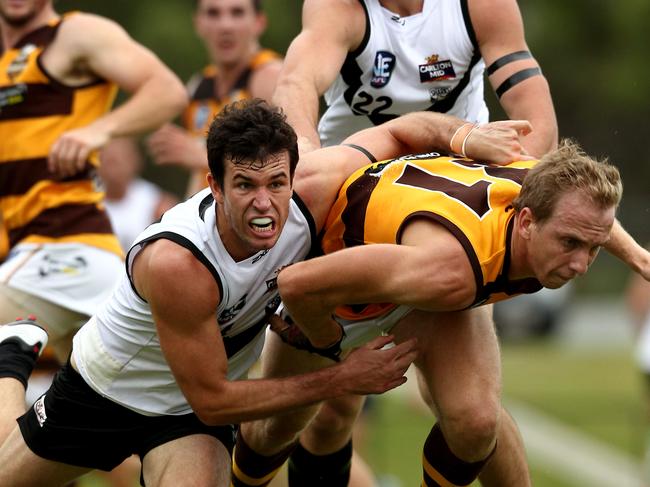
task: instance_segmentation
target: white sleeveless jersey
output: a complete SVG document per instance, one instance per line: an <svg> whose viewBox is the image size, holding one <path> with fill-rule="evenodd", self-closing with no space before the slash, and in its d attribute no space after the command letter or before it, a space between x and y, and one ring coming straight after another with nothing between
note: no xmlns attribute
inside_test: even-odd
<svg viewBox="0 0 650 487"><path fill-rule="evenodd" d="M105 197L104 204L112 224L114 232L118 238L123 249L128 250L136 238L155 218L155 213L160 201L162 192L154 183L141 179L135 179L128 187L124 197L120 200L112 200Z"/></svg>
<svg viewBox="0 0 650 487"><path fill-rule="evenodd" d="M483 123L488 121L488 110L483 98L484 67L467 9L467 0L423 0L423 12L407 17L400 17L381 6L378 0L359 0L366 12L366 32L361 45L347 56L337 79L324 95L328 108L319 122L319 133L323 146L335 145L356 131L383 123L405 113L425 110L446 113L474 122Z"/></svg>
<svg viewBox="0 0 650 487"><path fill-rule="evenodd" d="M153 224L140 234L127 256L127 273L112 296L101 309L74 337L73 354L79 372L95 391L126 407L146 415L177 415L191 412L190 406L181 392L163 355L149 305L135 291L131 281L131 269L136 256L148 242L162 238L171 240L188 249L210 270L219 286L221 298L216 314L228 357L228 380L245 378L248 370L259 357L263 345L267 319L281 304L276 282L278 270L307 256L315 239L315 227L310 214L295 193L291 202L289 217L275 247L236 263L223 246L216 229L215 203L208 188L165 213L161 221Z"/></svg>

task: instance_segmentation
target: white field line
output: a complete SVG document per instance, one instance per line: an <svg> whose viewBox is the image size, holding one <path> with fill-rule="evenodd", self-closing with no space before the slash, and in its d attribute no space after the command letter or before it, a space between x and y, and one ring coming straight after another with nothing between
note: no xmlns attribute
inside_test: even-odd
<svg viewBox="0 0 650 487"><path fill-rule="evenodd" d="M515 419L521 431L529 460L531 464L555 477L570 483L576 487L640 487L641 462L633 457L585 434L573 427L521 402L504 399L505 406ZM418 395L414 373L410 368L408 372L409 380L405 385L387 393L386 396L408 401L415 407L428 411L427 407Z"/></svg>
<svg viewBox="0 0 650 487"><path fill-rule="evenodd" d="M641 486L640 473L641 469L639 461L624 453L588 436L577 430L521 403L515 403L508 400L506 406L516 420L522 433L530 462L544 470L548 470L551 475L573 483L577 487L637 487Z"/></svg>

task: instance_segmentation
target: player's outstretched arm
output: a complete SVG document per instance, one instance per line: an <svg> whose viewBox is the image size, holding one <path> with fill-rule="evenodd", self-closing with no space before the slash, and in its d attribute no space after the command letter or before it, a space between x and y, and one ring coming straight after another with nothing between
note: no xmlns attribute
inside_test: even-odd
<svg viewBox="0 0 650 487"><path fill-rule="evenodd" d="M305 153L320 147L320 141L317 131L320 97L335 80L348 52L356 47L363 37L365 28L365 16L362 8L357 0L306 0L303 6L302 23L302 30L289 46L273 97L273 102L284 110L290 123L298 135L301 152Z"/></svg>
<svg viewBox="0 0 650 487"><path fill-rule="evenodd" d="M607 251L622 261L647 281L650 281L650 252L637 242L622 226L618 220L615 220L608 243L604 246Z"/></svg>
<svg viewBox="0 0 650 487"><path fill-rule="evenodd" d="M530 53L525 38L523 22L516 0L473 0L469 5L470 18L475 31L481 54L485 61L488 77L502 106L510 119L528 120L535 130L522 140L527 152L536 158L557 147L558 139L557 122L548 83L535 59Z"/></svg>
<svg viewBox="0 0 650 487"><path fill-rule="evenodd" d="M315 347L325 348L340 338L340 328L332 318L336 307L347 304L388 303L408 305L420 309L435 311L449 311L463 309L471 304L475 298L476 290L474 275L468 258L461 245L451 233L437 224L422 220L409 224L403 238L404 245L390 244L378 244L364 245L348 248L320 257L294 264L282 270L278 277L278 286L284 305L292 319L298 324Z"/></svg>
<svg viewBox="0 0 650 487"><path fill-rule="evenodd" d="M145 132L156 128L178 114L188 102L182 82L149 50L136 42L118 25L112 21L95 15L79 13L65 20L62 24L57 38L46 54L60 61L64 55L70 71L81 70L90 78L110 80L132 96L117 108L86 126L64 133L52 146L48 161L50 169L62 175L70 175L83 168L90 153L106 144L111 138Z"/></svg>
<svg viewBox="0 0 650 487"><path fill-rule="evenodd" d="M141 295L150 303L163 352L179 386L198 417L207 424L227 424L262 418L324 400L349 394L381 393L405 382L404 374L416 357L415 341L405 342L391 349L382 350L383 346L392 341L392 337L381 337L336 365L311 373L278 379L228 381L227 377L228 363L215 312L220 298L217 284L208 270L192 256L191 252L169 241L161 240L151 244L137 257L134 267L135 285Z"/></svg>

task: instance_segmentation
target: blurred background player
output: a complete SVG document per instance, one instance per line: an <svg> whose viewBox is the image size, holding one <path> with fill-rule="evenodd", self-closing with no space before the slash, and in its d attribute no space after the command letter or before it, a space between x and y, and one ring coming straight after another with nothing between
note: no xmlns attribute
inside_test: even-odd
<svg viewBox="0 0 650 487"><path fill-rule="evenodd" d="M3 47L0 76L1 109L0 114L0 209L8 235L10 251L0 269L0 317L4 322L33 313L49 328L51 346L61 362L70 352L70 337L111 291L121 270L122 251L105 212L101 206L102 194L96 186L97 151L113 137L151 130L173 117L185 106L186 96L179 80L154 54L130 38L122 28L110 20L90 14L78 13L61 16L56 13L50 1L13 2L2 0L0 4L0 29ZM113 111L109 111L118 87L131 94L128 100Z"/></svg>
<svg viewBox="0 0 650 487"><path fill-rule="evenodd" d="M0 242L0 320L6 322L33 314L49 329L51 350L60 362L69 355L72 336L110 293L122 269L122 250L101 204L102 194L96 186L97 151L113 137L152 130L178 114L187 102L181 82L153 53L133 40L119 25L105 18L85 13L58 15L50 0L28 0L20 2L0 0L0 213L3 219ZM114 111L110 110L119 87L131 97ZM22 410L6 412L18 416Z"/></svg>
<svg viewBox="0 0 650 487"><path fill-rule="evenodd" d="M203 42L210 59L210 64L190 79L187 86L191 103L182 116L183 128L170 124L166 125L150 137L148 142L149 150L156 163L181 165L191 172L187 193L190 195L206 186L207 161L205 149L205 138L211 121L224 105L241 99L256 98L270 100L281 66L281 57L277 52L260 47L259 40L266 27L266 17L262 9L261 0L197 0L194 21L195 31Z"/></svg>
<svg viewBox="0 0 650 487"><path fill-rule="evenodd" d="M155 184L140 177L143 166L143 157L137 142L134 138L123 137L111 140L101 151L101 159L102 163L99 169L99 174L105 190L105 198L104 203L112 224L115 233L119 240L123 250L127 251L139 233L148 225L161 217L163 213L178 202L178 198L174 195L163 190Z"/></svg>

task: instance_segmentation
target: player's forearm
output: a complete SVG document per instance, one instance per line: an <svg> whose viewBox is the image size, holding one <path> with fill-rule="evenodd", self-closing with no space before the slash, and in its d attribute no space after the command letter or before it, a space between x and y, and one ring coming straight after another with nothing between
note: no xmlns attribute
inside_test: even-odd
<svg viewBox="0 0 650 487"><path fill-rule="evenodd" d="M650 281L650 253L638 243L634 239L621 225L617 220L615 222L611 232L610 238L605 247L607 251L622 261L634 271Z"/></svg>
<svg viewBox="0 0 650 487"><path fill-rule="evenodd" d="M317 91L306 82L295 79L280 78L273 96L273 103L282 108L287 117L287 120L295 131L299 139L306 139L311 146L312 150L320 147L320 139L317 130L317 125L319 113L319 95Z"/></svg>
<svg viewBox="0 0 650 487"><path fill-rule="evenodd" d="M97 128L108 134L111 138L142 133L156 129L179 114L187 104L188 100L184 87L176 77L169 73L170 75L152 76L124 103L94 123Z"/></svg>
<svg viewBox="0 0 650 487"><path fill-rule="evenodd" d="M192 406L196 413L203 422L209 425L238 423L262 418L351 393L350 383L345 364L338 364L312 373L294 376L283 379L267 379L224 382L222 391L211 391L206 400L195 402Z"/></svg>
<svg viewBox="0 0 650 487"><path fill-rule="evenodd" d="M394 138L404 145L411 152L424 152L434 150L448 151L450 148L450 141L452 136L457 129L463 125L464 121L455 117L439 113L429 112L414 112L388 122L387 126Z"/></svg>
<svg viewBox="0 0 650 487"><path fill-rule="evenodd" d="M501 97L501 103L510 119L528 120L533 128L532 132L522 139L522 143L528 154L538 158L557 147L558 143L558 126L549 88L547 81L543 76L536 76L507 92Z"/></svg>

